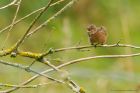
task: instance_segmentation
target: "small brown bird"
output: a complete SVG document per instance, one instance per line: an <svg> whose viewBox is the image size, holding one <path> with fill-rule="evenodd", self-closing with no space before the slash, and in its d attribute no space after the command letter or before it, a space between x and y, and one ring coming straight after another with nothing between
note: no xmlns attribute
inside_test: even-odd
<svg viewBox="0 0 140 93"><path fill-rule="evenodd" d="M95 46L99 44L103 45L104 44L105 44L107 39L107 35L106 30L104 26L98 27L94 26L96 25L91 24L91 25L87 27L87 31L91 45L95 45Z"/></svg>

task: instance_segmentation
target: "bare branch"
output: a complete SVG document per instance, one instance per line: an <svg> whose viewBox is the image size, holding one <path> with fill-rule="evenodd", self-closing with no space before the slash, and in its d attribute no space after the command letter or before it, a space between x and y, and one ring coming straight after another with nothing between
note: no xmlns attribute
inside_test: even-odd
<svg viewBox="0 0 140 93"><path fill-rule="evenodd" d="M0 83L0 86L5 87L13 87L26 88L37 88L43 86L44 86L55 83L57 82L49 82L47 83L43 83L34 85L30 85L20 86L20 87L17 85L10 84L6 84Z"/></svg>
<svg viewBox="0 0 140 93"><path fill-rule="evenodd" d="M29 32L34 25L37 21L42 15L45 11L47 11L53 1L54 0L50 0L48 4L46 6L36 17L30 25L29 27L21 39L19 39L19 41L15 44L14 48L17 49L21 43L22 43Z"/></svg>
<svg viewBox="0 0 140 93"><path fill-rule="evenodd" d="M15 14L11 24L11 27L9 28L7 36L4 42L3 41L3 46L2 46L3 48L5 44L8 39L9 35L10 37L10 32L12 29L16 20L19 10L22 0L19 0L17 4L17 6Z"/></svg>
<svg viewBox="0 0 140 93"><path fill-rule="evenodd" d="M18 0L13 0L12 2L2 7L0 7L0 10L4 9L15 4Z"/></svg>
<svg viewBox="0 0 140 93"><path fill-rule="evenodd" d="M15 25L25 19L38 12L44 9L45 9L45 7L41 7L43 8L40 8L34 11L27 15L16 21L12 24L11 24L8 26L7 26L1 30L0 31L0 35L2 33L13 25ZM50 5L51 8L53 6L59 4L65 0L60 0Z"/></svg>
<svg viewBox="0 0 140 93"><path fill-rule="evenodd" d="M43 57L56 52L67 51L78 49L79 51L79 49L94 48L94 46L90 45L86 45L82 46L70 47L65 48L53 49L51 48L47 51L43 53L39 53L27 52L18 50L17 52L17 56L18 55L25 57L33 58L37 59L41 57ZM137 49L140 49L140 47L138 46L131 45L125 44L112 44L110 45L98 45L95 47L102 47L106 48L115 47L125 47ZM10 54L10 53L13 49L14 48L9 48L11 49L8 49L0 51L0 57L5 56L9 54Z"/></svg>
<svg viewBox="0 0 140 93"><path fill-rule="evenodd" d="M78 50L81 49L90 48L94 48L94 46L92 45L86 45L82 46L70 47L65 48L55 49L50 49L41 55L44 56L48 56L46 55L51 54L57 52L66 51L78 49ZM131 45L125 44L112 44L110 45L98 45L95 47L102 47L106 48L115 47L125 47L137 49L140 49L140 47L138 46Z"/></svg>
<svg viewBox="0 0 140 93"><path fill-rule="evenodd" d="M138 53L134 54L122 55L107 55L97 56L82 58L70 61L61 65L57 66L58 69L65 67L72 64L80 62L89 60L93 59L102 58L124 58L131 57L140 56L140 53ZM39 77L39 75L36 75L32 77L26 81L19 85L20 86L26 85L27 84L31 82L35 79ZM20 88L17 87L16 88L12 88L8 90L3 92L4 93L8 93L16 90ZM41 74L52 72L50 71L54 71L54 69L48 69L50 70L46 70L40 73L43 73Z"/></svg>
<svg viewBox="0 0 140 93"><path fill-rule="evenodd" d="M9 62L5 62L7 61L0 60L0 63L3 64L7 65L18 68L22 69L26 71L31 72L35 74L37 74L41 76L45 76L44 77L49 79L50 80L60 83L64 83L64 82L53 78L48 76L44 74L42 74L30 68L27 67L29 66L24 66L20 64Z"/></svg>
<svg viewBox="0 0 140 93"><path fill-rule="evenodd" d="M39 31L39 29L43 28L45 26L51 21L57 17L59 15L66 9L74 4L77 0L73 0L71 1L61 9L47 20L35 29L26 36L26 38L28 38L32 35L38 31Z"/></svg>

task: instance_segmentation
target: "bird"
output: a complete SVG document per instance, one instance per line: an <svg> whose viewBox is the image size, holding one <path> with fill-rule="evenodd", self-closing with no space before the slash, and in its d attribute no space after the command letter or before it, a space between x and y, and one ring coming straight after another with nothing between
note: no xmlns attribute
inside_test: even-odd
<svg viewBox="0 0 140 93"><path fill-rule="evenodd" d="M102 45L106 43L107 39L107 35L106 28L104 26L96 27L96 25L92 24L87 27L87 31L89 38L90 43L91 45L95 45L95 47L98 45Z"/></svg>

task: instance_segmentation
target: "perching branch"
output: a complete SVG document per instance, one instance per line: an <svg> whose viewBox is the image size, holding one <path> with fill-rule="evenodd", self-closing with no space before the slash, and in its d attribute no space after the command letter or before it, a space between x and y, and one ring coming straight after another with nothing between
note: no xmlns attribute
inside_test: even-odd
<svg viewBox="0 0 140 93"><path fill-rule="evenodd" d="M53 49L51 48L47 51L43 53L41 53L27 52L18 50L17 53L17 55L25 57L33 58L37 59L41 57L43 57L56 52L66 51L83 49L90 48L94 48L94 46L90 45L86 45L82 46L70 47L65 48ZM125 44L113 44L109 45L97 45L96 47L106 48L115 47L125 47L137 49L140 49L140 47L138 46L131 45ZM4 56L9 55L12 50L12 48L10 49L0 51L0 57Z"/></svg>

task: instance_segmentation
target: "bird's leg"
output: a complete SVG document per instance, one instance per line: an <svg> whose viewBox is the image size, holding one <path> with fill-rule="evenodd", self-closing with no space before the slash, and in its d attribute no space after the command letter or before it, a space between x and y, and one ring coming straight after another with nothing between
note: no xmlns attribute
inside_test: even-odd
<svg viewBox="0 0 140 93"><path fill-rule="evenodd" d="M94 43L90 44L92 45L96 48L99 43Z"/></svg>

